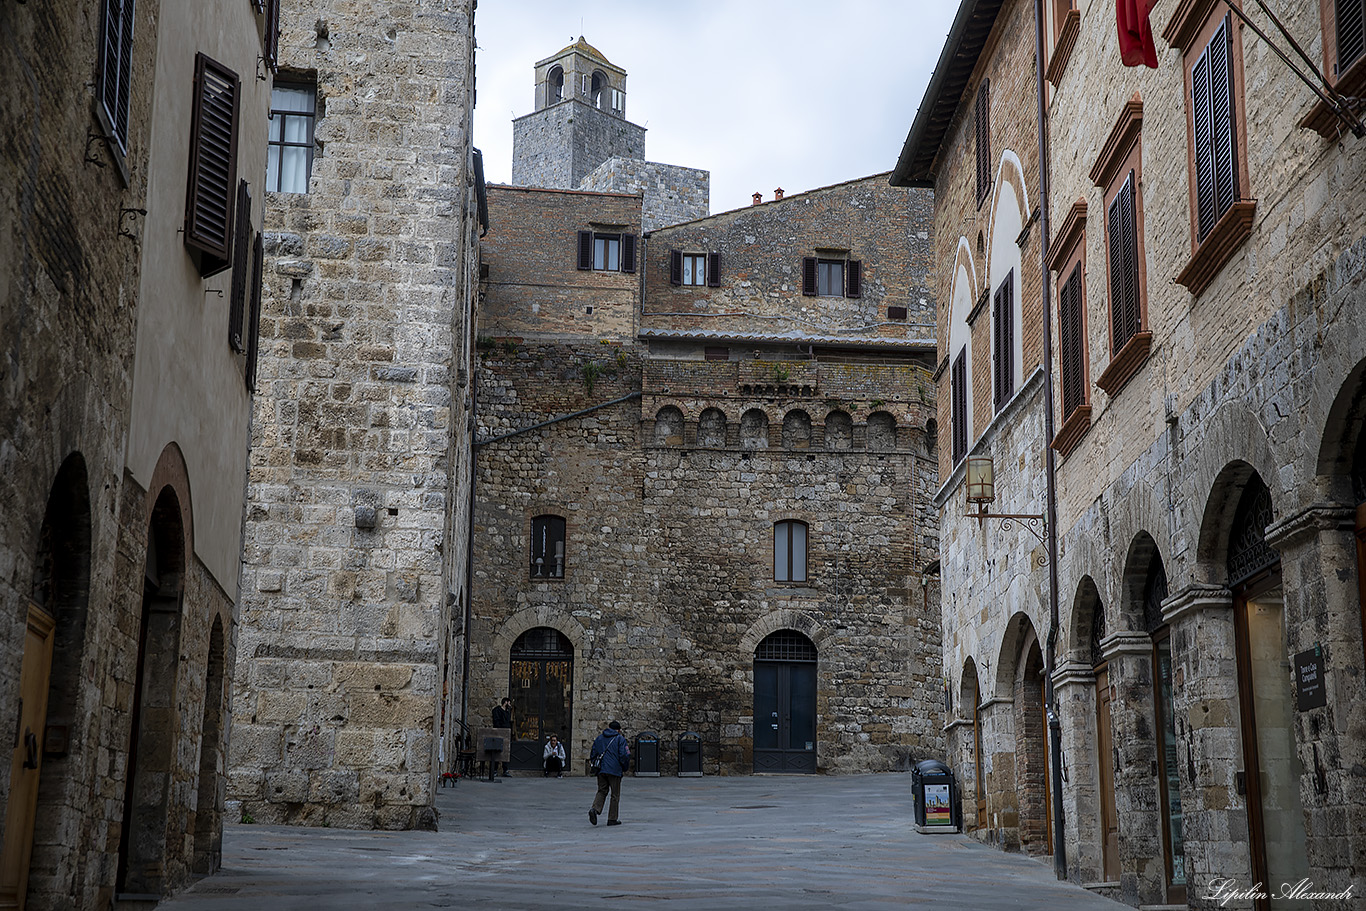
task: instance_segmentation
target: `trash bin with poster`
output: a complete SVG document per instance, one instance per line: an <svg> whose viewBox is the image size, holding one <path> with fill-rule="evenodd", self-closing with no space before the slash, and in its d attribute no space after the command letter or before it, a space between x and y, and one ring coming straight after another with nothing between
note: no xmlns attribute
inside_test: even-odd
<svg viewBox="0 0 1366 911"><path fill-rule="evenodd" d="M915 809L915 831L926 834L955 833L960 832L961 824L956 782L953 773L944 763L934 760L925 760L916 764L912 774L912 785Z"/></svg>

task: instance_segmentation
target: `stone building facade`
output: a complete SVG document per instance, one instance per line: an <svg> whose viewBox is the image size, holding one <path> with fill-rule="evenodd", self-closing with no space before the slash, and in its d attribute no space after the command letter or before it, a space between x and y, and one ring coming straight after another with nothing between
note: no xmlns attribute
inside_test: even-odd
<svg viewBox="0 0 1366 911"><path fill-rule="evenodd" d="M16 736L11 765L0 779L0 906L42 909L145 907L219 867L229 678L233 665L242 508L254 370L254 312L259 303L260 174L265 170L274 23L247 4L218 0L193 5L90 0L55 8L10 4L0 11L0 66L9 74L0 108L6 142L0 150L0 332L4 347L0 404L0 483L8 517L0 553L0 720Z"/></svg>
<svg viewBox="0 0 1366 911"><path fill-rule="evenodd" d="M625 120L626 73L582 38L535 65L535 111L514 120L512 185L565 189L580 189L643 195L643 231L708 215L709 211L709 174L705 170L645 161L645 128Z"/></svg>
<svg viewBox="0 0 1366 911"><path fill-rule="evenodd" d="M1068 875L1136 905L1337 907L1359 901L1366 888L1358 858L1363 850L1363 596L1363 377L1366 373L1363 303L1366 174L1352 165L1361 142L1226 4L1158 2L1152 12L1156 67L1122 66L1113 13L1097 4L1047 3L1042 31L1048 141L1047 256L1043 258L1055 339L1053 436L1036 408L982 427L973 411L967 448L944 451L941 511L945 586L973 593L945 603L945 664L957 699L950 746L959 767L998 776L1005 765L1028 768L1034 740L998 708L1018 695L1021 622L1014 603L1000 610L992 578L1008 575L1035 630L1048 593L1028 551L969 518L963 483L968 457L993 456L999 511L1040 512L1044 445L1056 452L1056 570L1060 620L1051 657L1064 767L1063 821ZM894 179L935 185L940 228L960 224L971 199L953 200L975 138L974 86L1004 66L1032 67L1021 33L1034 31L1027 4L968 3L960 15L978 27L951 35L943 60L962 77L932 85ZM1287 30L1345 95L1355 93L1366 68L1331 4L1304 4L1279 11ZM942 320L955 320L961 270L943 237L938 265ZM1031 112L999 99L993 80L990 120L1030 124ZM1318 894L1350 897L1293 903L1273 897L1303 878ZM986 788L983 830L999 832L1000 797ZM1225 904L1215 895L1224 881L1261 894ZM954 116L941 135L928 128L932 104ZM1263 10L1247 10L1254 23L1285 47ZM995 371L971 369L975 392ZM1207 107L1211 84L1229 104ZM941 380L941 393L951 398L951 366ZM1000 503L1020 489L1036 499ZM1027 816L1020 794L1020 842Z"/></svg>
<svg viewBox="0 0 1366 911"><path fill-rule="evenodd" d="M505 694L514 700L513 768L536 769L550 732L567 742L571 770L581 772L590 741L609 719L661 739L661 772L679 769L681 736L696 734L705 773L905 770L912 761L942 755L937 583L925 571L935 559L933 335L928 193L891 189L880 176L641 234L642 196L502 187L489 189L491 228L481 250L488 273L482 291L469 703L473 725ZM820 268L822 294L802 292L807 259Z"/></svg>
<svg viewBox="0 0 1366 911"><path fill-rule="evenodd" d="M263 822L382 828L434 827L433 794L442 759L454 753L453 723L461 714L452 684L466 589L473 307L483 183L470 132L473 98L473 2L404 6L364 2L285 3L282 10L281 78L294 92L276 102L277 110L315 112L303 135L312 168L289 184L284 167L266 199L265 297L262 316L261 391L255 406L244 547L242 622L234 687L235 723L229 758L231 812Z"/></svg>

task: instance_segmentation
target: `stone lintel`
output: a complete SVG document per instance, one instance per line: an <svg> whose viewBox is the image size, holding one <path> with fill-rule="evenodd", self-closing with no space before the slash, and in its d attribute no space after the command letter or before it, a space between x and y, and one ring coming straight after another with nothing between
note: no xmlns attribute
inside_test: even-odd
<svg viewBox="0 0 1366 911"><path fill-rule="evenodd" d="M989 709L994 706L999 704L1014 705L1014 698L998 697L993 697L982 701L978 707L979 711Z"/></svg>
<svg viewBox="0 0 1366 911"><path fill-rule="evenodd" d="M1193 584L1176 592L1163 601L1163 621L1170 625L1189 614L1202 611L1232 610L1232 595L1230 590L1221 586Z"/></svg>
<svg viewBox="0 0 1366 911"><path fill-rule="evenodd" d="M1093 669L1082 661L1068 660L1061 663L1052 674L1052 679L1055 690L1062 687L1078 685L1089 687L1093 686L1095 681L1095 674Z"/></svg>
<svg viewBox="0 0 1366 911"><path fill-rule="evenodd" d="M1107 635L1100 643L1102 654L1107 661L1122 655L1150 655L1153 647L1151 638L1147 633L1122 631Z"/></svg>
<svg viewBox="0 0 1366 911"><path fill-rule="evenodd" d="M973 723L972 719L957 718L945 724L943 729L946 734L960 727L970 727Z"/></svg>
<svg viewBox="0 0 1366 911"><path fill-rule="evenodd" d="M1271 523L1265 530L1265 538L1268 545L1279 551L1284 551L1301 543L1309 537L1329 530L1352 530L1355 526L1355 508L1334 503L1320 502L1311 504L1283 519Z"/></svg>

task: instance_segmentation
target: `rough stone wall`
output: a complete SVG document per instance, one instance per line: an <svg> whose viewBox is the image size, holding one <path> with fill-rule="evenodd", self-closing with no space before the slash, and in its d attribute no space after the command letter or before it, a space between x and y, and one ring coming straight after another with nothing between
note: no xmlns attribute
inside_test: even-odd
<svg viewBox="0 0 1366 911"><path fill-rule="evenodd" d="M709 172L705 170L618 157L611 157L591 172L580 183L580 189L642 195L641 231L647 231L709 216Z"/></svg>
<svg viewBox="0 0 1366 911"><path fill-rule="evenodd" d="M236 724L230 750L229 810L267 822L386 828L434 826L433 787L450 715L445 644L452 639L451 610L464 598L464 496L453 491L467 490L472 294L477 265L470 135L472 95L472 2L409 7L367 2L285 3L282 12L281 64L292 71L316 74L321 115L309 194L267 196L266 286L262 317L261 390L256 404L244 557L242 628L234 692Z"/></svg>
<svg viewBox="0 0 1366 911"><path fill-rule="evenodd" d="M645 288L648 304L642 325L655 329L723 333L828 337L846 335L864 338L930 339L934 331L934 294L929 227L933 202L931 192L889 187L885 175L877 175L652 232L646 243ZM802 295L802 258L834 250L863 262L862 297L810 297ZM720 252L721 287L670 285L670 250L699 253ZM887 307L906 307L907 320L888 320Z"/></svg>
<svg viewBox="0 0 1366 911"><path fill-rule="evenodd" d="M576 190L588 175L610 158L643 160L645 156L645 128L593 107L577 96L514 120L512 182L516 186L530 186Z"/></svg>
<svg viewBox="0 0 1366 911"><path fill-rule="evenodd" d="M710 379L679 371L690 363L644 361L637 346L625 343L590 392L583 365L604 359L601 344L568 340L484 349L481 366L480 435L500 434L645 388L644 398L480 448L478 460L471 713L480 718L507 689L508 650L521 632L540 625L556 627L576 644L570 766L578 769L594 734L610 716L632 731L653 730L662 737L666 772L673 771L675 738L689 730L701 733L706 771L732 774L751 770L754 648L768 631L797 628L818 643L818 769L839 772L902 769L912 760L942 755L938 621L935 606L918 581L929 561L929 491L935 484L923 426L931 406L910 395L888 409L897 417L896 444L879 451L865 444L869 404L852 394L838 402L857 416L848 449L826 449L822 424L840 392L809 401L739 395L733 369ZM566 516L566 575L563 581L529 580L526 541L531 517L547 512ZM790 517L810 523L810 584L773 583L772 524ZM740 445L740 415L753 406L768 412L771 444L757 450ZM811 410L811 440L805 448L782 448L780 427L793 407ZM722 441L698 445L697 416L709 406L727 413ZM686 414L680 437L657 436L655 414L671 405ZM885 374L846 381L849 388L880 388L890 399ZM924 370L907 365L880 369L899 374L907 392ZM861 366L832 365L834 373L857 373Z"/></svg>
<svg viewBox="0 0 1366 911"><path fill-rule="evenodd" d="M633 273L577 269L578 231L591 230L640 235L641 196L494 186L489 188L489 210L497 213L481 246L481 257L486 273L479 323L482 335L534 338L549 332L617 339L631 337L635 330L640 280L640 253L637 247L637 270Z"/></svg>

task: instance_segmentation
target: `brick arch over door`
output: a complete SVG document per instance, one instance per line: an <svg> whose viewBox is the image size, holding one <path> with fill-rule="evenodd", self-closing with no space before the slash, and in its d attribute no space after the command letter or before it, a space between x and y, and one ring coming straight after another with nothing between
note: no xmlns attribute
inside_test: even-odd
<svg viewBox="0 0 1366 911"><path fill-rule="evenodd" d="M495 699L507 694L503 692L510 677L512 647L523 633L535 628L548 627L566 636L573 646L572 691L575 702L584 691L585 666L590 658L586 632L581 623L566 610L553 605L540 605L518 611L506 619L491 638L488 655L489 673L497 688ZM587 742L591 742L590 734L595 734L599 719L585 716L575 705L572 715L572 729L564 741L567 753L574 755L586 755ZM486 708L471 705L470 710L477 720L471 725L476 727L487 722Z"/></svg>
<svg viewBox="0 0 1366 911"><path fill-rule="evenodd" d="M194 554L193 513L189 473L183 454L177 443L171 441L164 448L154 469L145 500L145 522L150 523L160 495L164 488L169 487L173 490L179 511L179 521L183 531L182 552L186 555Z"/></svg>

